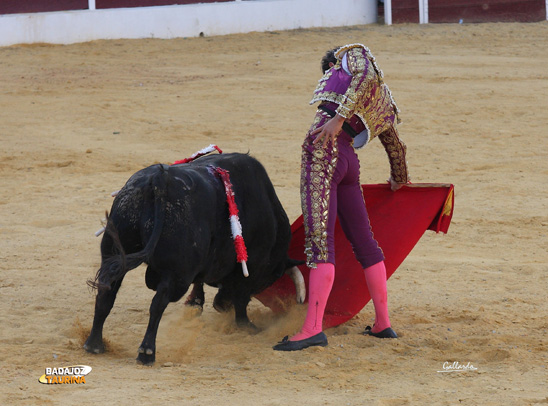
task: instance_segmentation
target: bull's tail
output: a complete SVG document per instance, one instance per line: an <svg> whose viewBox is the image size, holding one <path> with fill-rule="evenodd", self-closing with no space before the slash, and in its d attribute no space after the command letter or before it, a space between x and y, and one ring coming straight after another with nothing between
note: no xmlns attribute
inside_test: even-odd
<svg viewBox="0 0 548 406"><path fill-rule="evenodd" d="M89 280L88 285L95 289L110 289L112 284L122 279L126 273L149 260L153 253L160 238L164 226L168 176L168 172L169 166L159 165L160 171L151 178L151 185L154 196L154 224L152 233L144 248L136 253L126 254L121 243L118 231L113 223L107 213L107 224L104 232L113 239L114 250L119 253L103 259L101 266L97 272L94 280Z"/></svg>

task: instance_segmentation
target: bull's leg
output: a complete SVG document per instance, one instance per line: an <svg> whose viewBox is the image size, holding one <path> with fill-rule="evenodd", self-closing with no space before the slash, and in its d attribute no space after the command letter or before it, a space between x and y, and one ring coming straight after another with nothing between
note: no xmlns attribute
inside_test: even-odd
<svg viewBox="0 0 548 406"><path fill-rule="evenodd" d="M114 304L117 293L123 281L121 280L114 283L111 287L111 289L99 288L96 297L94 318L91 332L84 345L85 350L91 353L103 353L105 349L102 336L104 323L110 312Z"/></svg>
<svg viewBox="0 0 548 406"><path fill-rule="evenodd" d="M217 293L214 298L213 305L214 309L220 312L227 312L231 310L233 306L232 299L230 296L229 291L223 284L219 289Z"/></svg>
<svg viewBox="0 0 548 406"><path fill-rule="evenodd" d="M254 325L249 319L247 313L247 306L250 300L250 294L244 294L240 296L233 299L234 304L236 324L241 328L247 329L251 333L255 333L259 332L259 328Z"/></svg>
<svg viewBox="0 0 548 406"><path fill-rule="evenodd" d="M159 325L162 315L170 301L170 297L169 284L163 281L158 285L157 292L152 301L150 308L150 314L149 323L143 340L138 350L138 355L137 360L145 365L152 365L155 361L156 338Z"/></svg>
<svg viewBox="0 0 548 406"><path fill-rule="evenodd" d="M247 285L239 275L234 281L233 288L230 290L233 292L232 301L234 305L236 323L238 327L246 329L253 333L260 331L249 319L247 313L247 307L250 301L251 296L248 290Z"/></svg>
<svg viewBox="0 0 548 406"><path fill-rule="evenodd" d="M247 306L249 302L249 297L247 298L234 298L234 305L236 322L238 326L245 327L252 324L248 317L247 312Z"/></svg>
<svg viewBox="0 0 548 406"><path fill-rule="evenodd" d="M205 302L205 296L203 284L197 282L193 284L193 288L186 301L185 300L185 305L197 308L203 310L203 306Z"/></svg>

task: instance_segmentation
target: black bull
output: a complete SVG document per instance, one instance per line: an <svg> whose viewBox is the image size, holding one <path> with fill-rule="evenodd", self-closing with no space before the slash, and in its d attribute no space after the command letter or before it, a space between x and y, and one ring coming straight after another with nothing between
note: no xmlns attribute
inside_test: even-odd
<svg viewBox="0 0 548 406"><path fill-rule="evenodd" d="M257 160L247 155L234 153L203 157L190 163L172 166L154 165L141 170L134 174L120 191L113 202L101 244L102 261L94 281L89 282L97 291L93 326L84 347L88 352L99 353L105 351L102 336L104 322L111 310L125 274L143 263L147 263L146 286L156 292L150 307L150 320L137 359L145 365L155 362L156 336L161 317L169 302L178 301L187 291L190 285L205 283L219 288L216 299L218 303L232 303L238 325L248 325L247 306L252 295L259 293L274 283L289 268L295 264L287 255L291 234L289 221L264 168ZM229 171L248 254L249 277L244 277L241 265L237 261L232 235L225 189L221 180L212 172L211 167L220 167Z"/></svg>

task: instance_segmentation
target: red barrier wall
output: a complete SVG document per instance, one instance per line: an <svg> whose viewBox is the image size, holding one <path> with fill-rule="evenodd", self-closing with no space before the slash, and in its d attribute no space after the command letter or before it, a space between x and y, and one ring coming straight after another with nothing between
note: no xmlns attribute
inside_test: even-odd
<svg viewBox="0 0 548 406"><path fill-rule="evenodd" d="M428 0L429 23L457 23L461 20L466 23L493 22L533 22L546 20L546 0ZM419 23L419 13L418 0L392 0L392 23Z"/></svg>
<svg viewBox="0 0 548 406"><path fill-rule="evenodd" d="M0 14L30 13L43 12L74 10L83 10L88 9L88 0L27 0L23 1L19 0L0 0ZM233 1L231 0L96 0L96 9L135 7L157 6L183 4L222 2Z"/></svg>
<svg viewBox="0 0 548 406"><path fill-rule="evenodd" d="M113 8L136 7L160 6L167 5L178 5L198 3L226 2L233 0L231 0L164 0L96 0L96 8L99 9Z"/></svg>
<svg viewBox="0 0 548 406"><path fill-rule="evenodd" d="M46 1L42 0L28 0L24 1L18 0L0 0L0 14L28 13L73 10L79 10L88 9L88 0L50 0Z"/></svg>
<svg viewBox="0 0 548 406"><path fill-rule="evenodd" d="M392 21L394 24L407 23L419 23L419 11L418 0L392 0Z"/></svg>

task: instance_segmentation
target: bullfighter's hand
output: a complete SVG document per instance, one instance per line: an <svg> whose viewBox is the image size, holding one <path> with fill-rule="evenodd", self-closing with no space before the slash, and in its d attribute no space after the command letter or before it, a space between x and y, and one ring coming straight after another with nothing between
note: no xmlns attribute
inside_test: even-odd
<svg viewBox="0 0 548 406"><path fill-rule="evenodd" d="M326 147L327 143L330 141L334 143L339 133L340 133L345 119L337 113L333 118L330 119L327 123L311 132L311 135L319 134L313 142L314 145L322 141L322 147Z"/></svg>

